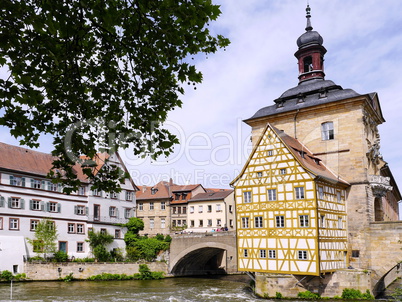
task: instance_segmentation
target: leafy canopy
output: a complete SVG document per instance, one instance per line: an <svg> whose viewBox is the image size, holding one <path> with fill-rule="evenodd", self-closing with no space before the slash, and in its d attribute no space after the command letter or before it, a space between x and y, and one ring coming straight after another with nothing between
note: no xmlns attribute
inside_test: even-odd
<svg viewBox="0 0 402 302"><path fill-rule="evenodd" d="M72 167L77 162L81 164L80 154L92 160L98 153L105 151L111 154L119 148L126 148L131 145L136 155L149 155L153 158L169 154L178 139L161 126L170 110L182 104L179 95L184 93L183 83L194 84L202 82L202 76L188 58L199 53L213 53L229 44L229 40L220 35L213 36L208 29L209 22L220 15L220 8L209 0L75 0L65 1L43 0L2 0L0 6L0 68L7 71L7 77L0 79L0 124L9 128L11 134L30 147L37 147L40 134L51 134L54 138L52 154L58 157L49 176L76 190L80 184ZM98 172L93 168L85 167L84 172L93 183L95 188L110 191L118 190L120 174L113 169Z"/></svg>
<svg viewBox="0 0 402 302"><path fill-rule="evenodd" d="M57 244L56 243L58 236L57 230L56 226L54 222L48 219L44 219L39 221L36 227L34 235L34 239L27 238L28 243L29 243L33 246L34 252L43 253L46 259L48 253L55 253L57 248Z"/></svg>

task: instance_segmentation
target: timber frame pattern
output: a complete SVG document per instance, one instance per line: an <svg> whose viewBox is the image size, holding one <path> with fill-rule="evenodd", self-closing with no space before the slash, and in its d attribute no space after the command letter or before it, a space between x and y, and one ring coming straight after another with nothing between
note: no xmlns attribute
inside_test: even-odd
<svg viewBox="0 0 402 302"><path fill-rule="evenodd" d="M268 123L242 171L232 183L235 187L235 194L237 217L238 263L239 271L308 275L317 275L346 267L347 242L345 201L348 183L342 180L326 168L319 158L313 156L311 152L297 140L292 138L269 124Z"/></svg>

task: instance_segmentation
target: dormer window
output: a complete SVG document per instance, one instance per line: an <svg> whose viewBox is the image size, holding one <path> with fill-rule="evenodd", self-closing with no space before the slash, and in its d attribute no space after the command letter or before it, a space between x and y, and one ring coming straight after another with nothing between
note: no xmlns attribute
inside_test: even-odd
<svg viewBox="0 0 402 302"><path fill-rule="evenodd" d="M151 188L151 195L155 195L158 190L157 188Z"/></svg>
<svg viewBox="0 0 402 302"><path fill-rule="evenodd" d="M308 72L313 71L312 57L310 56L308 56L303 59L304 68L304 72Z"/></svg>
<svg viewBox="0 0 402 302"><path fill-rule="evenodd" d="M333 140L334 138L334 129L333 122L326 122L321 124L322 138L322 140Z"/></svg>

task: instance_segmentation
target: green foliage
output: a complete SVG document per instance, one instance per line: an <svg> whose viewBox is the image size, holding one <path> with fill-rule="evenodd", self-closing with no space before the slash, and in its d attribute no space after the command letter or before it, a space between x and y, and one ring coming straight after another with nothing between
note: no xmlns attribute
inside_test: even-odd
<svg viewBox="0 0 402 302"><path fill-rule="evenodd" d="M173 238L169 235L166 235L165 239L163 240L166 242L171 243L172 239Z"/></svg>
<svg viewBox="0 0 402 302"><path fill-rule="evenodd" d="M315 300L320 299L320 295L315 293L313 293L309 291L305 291L303 292L299 292L297 296L302 299L304 299Z"/></svg>
<svg viewBox="0 0 402 302"><path fill-rule="evenodd" d="M66 252L62 251L56 251L58 252L54 253L54 260L57 262L67 262L68 260L68 254Z"/></svg>
<svg viewBox="0 0 402 302"><path fill-rule="evenodd" d="M25 273L23 273L19 274L21 273L17 274L14 276L14 279L17 281L23 280L26 280L27 278Z"/></svg>
<svg viewBox="0 0 402 302"><path fill-rule="evenodd" d="M349 299L354 300L352 299L359 300L374 300L375 298L370 293L367 289L365 293L363 293L359 290L353 289L344 289L342 293L342 299Z"/></svg>
<svg viewBox="0 0 402 302"><path fill-rule="evenodd" d="M117 274L103 273L99 275L95 275L88 278L88 280L93 281L99 281L120 280L131 280L135 279L140 280L145 280L160 279L164 278L164 273L162 272L151 272L146 264L141 264L139 268L139 273L133 274L135 275Z"/></svg>
<svg viewBox="0 0 402 302"><path fill-rule="evenodd" d="M42 219L37 225L34 235L34 239L27 238L28 243L32 245L35 252L44 254L44 258L46 259L48 254L57 252L56 251L57 246L56 242L58 237L57 230L56 226L54 222L47 219Z"/></svg>
<svg viewBox="0 0 402 302"><path fill-rule="evenodd" d="M88 234L88 238L87 242L89 242L89 244L92 250L92 252L95 258L99 261L107 261L111 260L111 253L107 251L106 246L111 243L113 242L114 238L113 236L106 233L90 231Z"/></svg>
<svg viewBox="0 0 402 302"><path fill-rule="evenodd" d="M143 230L144 224L142 220L138 218L134 217L130 218L129 222L122 226L127 227L128 230L124 236L124 240L126 244L126 248L127 258L132 261L137 261L141 259L148 261L154 261L160 251L169 249L171 238L168 234L165 239L164 235L159 234L154 237L141 236L138 234L140 230Z"/></svg>
<svg viewBox="0 0 402 302"><path fill-rule="evenodd" d="M77 263L86 262L95 262L95 258L86 257L84 258L76 258L72 261L75 262L79 262Z"/></svg>
<svg viewBox="0 0 402 302"><path fill-rule="evenodd" d="M65 282L70 282L74 280L73 273L70 273L70 274L64 277L65 278L61 278L58 280L61 280Z"/></svg>
<svg viewBox="0 0 402 302"><path fill-rule="evenodd" d="M127 228L128 232L128 233L136 235L138 235L139 231L144 230L144 221L139 218L135 217L131 217L127 223L122 225L122 226Z"/></svg>
<svg viewBox="0 0 402 302"><path fill-rule="evenodd" d="M34 257L30 257L29 260L30 262L37 261L41 261L39 262L46 261L43 257L39 256L32 256Z"/></svg>
<svg viewBox="0 0 402 302"><path fill-rule="evenodd" d="M170 110L181 105L180 95L184 93L183 83L194 84L202 82L202 74L196 70L189 57L201 53L214 53L220 48L228 46L229 40L220 35L214 36L208 29L209 22L217 19L221 12L218 5L213 5L211 0L183 1L161 0L141 0L135 1L115 0L27 1L2 1L0 41L0 68L9 72L0 79L0 106L2 110L0 125L10 128L10 133L22 143L32 147L37 147L40 134L50 134L54 137L52 154L58 157L49 176L66 185L63 190L68 193L78 190L80 183L73 168L74 164L89 160L79 159L80 154L94 160L95 155L105 150L111 153L118 149L132 146L135 155L168 156L173 150L173 145L178 142L177 138L162 126ZM119 168L106 166L100 172L85 163L83 172L93 184L93 188L109 192L120 190L120 179L125 176Z"/></svg>
<svg viewBox="0 0 402 302"><path fill-rule="evenodd" d="M111 256L110 252L108 252L104 246L100 245L99 245L92 249L92 251L94 256L98 261L105 262L111 260Z"/></svg>
<svg viewBox="0 0 402 302"><path fill-rule="evenodd" d="M134 278L140 280L147 280L160 279L164 278L164 273L162 272L151 272L149 268L146 264L140 264L139 269L139 273L135 274L134 273Z"/></svg>
<svg viewBox="0 0 402 302"><path fill-rule="evenodd" d="M9 270L5 270L1 272L0 276L0 280L5 281L11 281L13 277L13 276L12 272L8 271Z"/></svg>
<svg viewBox="0 0 402 302"><path fill-rule="evenodd" d="M134 277L129 275L123 274L118 274L102 273L102 274L89 277L88 280L93 281L101 281L118 280L130 280L134 279Z"/></svg>
<svg viewBox="0 0 402 302"><path fill-rule="evenodd" d="M399 287L398 289L397 287L391 295L392 298L397 301L402 301L402 288Z"/></svg>
<svg viewBox="0 0 402 302"><path fill-rule="evenodd" d="M113 258L111 259L117 262L118 261L123 261L124 259L124 258L123 254L122 249L118 248L114 248L110 253L110 257Z"/></svg>
<svg viewBox="0 0 402 302"><path fill-rule="evenodd" d="M158 234L154 237L158 240L163 241L164 239L164 235L162 234Z"/></svg>
<svg viewBox="0 0 402 302"><path fill-rule="evenodd" d="M283 299L283 296L280 292L276 292L275 297L275 299Z"/></svg>

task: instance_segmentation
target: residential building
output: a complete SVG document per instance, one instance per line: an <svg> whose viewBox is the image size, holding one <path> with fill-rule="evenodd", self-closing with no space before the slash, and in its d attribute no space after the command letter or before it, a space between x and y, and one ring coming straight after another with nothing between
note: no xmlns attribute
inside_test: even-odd
<svg viewBox="0 0 402 302"><path fill-rule="evenodd" d="M69 195L62 193L62 186L54 184L46 177L51 168L54 157L48 154L6 144L0 142L0 260L0 270L9 270L15 273L23 273L23 260L37 254L31 245L27 243L27 238L33 239L36 227L39 221L47 219L53 222L57 229L58 236L57 249L67 253L69 257L82 258L90 256L90 249L86 241L89 230L107 232L116 237L110 248L124 248L124 228L115 223L126 223L130 217L135 215L135 194L138 189L129 177L122 185L122 192L115 194L92 191L91 186L79 167L74 167L76 174L82 185L77 192ZM98 155L93 168L100 169L106 165L113 164L125 169L124 163L116 152L112 156Z"/></svg>
<svg viewBox="0 0 402 302"><path fill-rule="evenodd" d="M169 182L161 181L152 187L142 186L137 194L137 217L143 220L144 224L144 230L139 232L141 234L147 234L153 236L157 234L161 234L166 235L170 233L170 213L171 191Z"/></svg>
<svg viewBox="0 0 402 302"><path fill-rule="evenodd" d="M172 195L171 208L171 231L180 231L186 229L188 226L188 201L194 196L200 193L205 193L205 190L201 184L197 184L193 185L172 185L171 188Z"/></svg>
<svg viewBox="0 0 402 302"><path fill-rule="evenodd" d="M215 190L207 189L208 192L204 193L200 193L188 200L188 225L187 232L199 232L222 231L231 231L235 230L235 207L233 190Z"/></svg>

